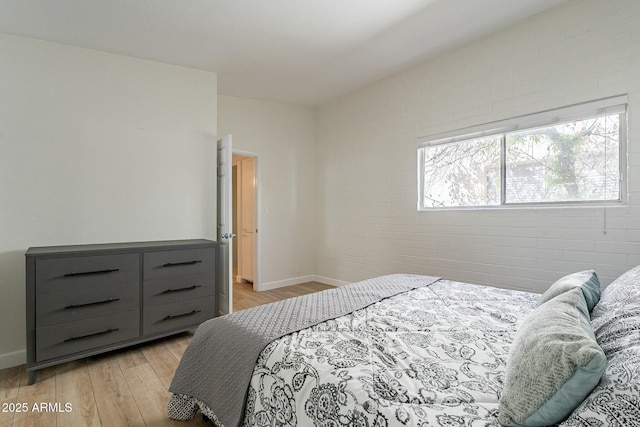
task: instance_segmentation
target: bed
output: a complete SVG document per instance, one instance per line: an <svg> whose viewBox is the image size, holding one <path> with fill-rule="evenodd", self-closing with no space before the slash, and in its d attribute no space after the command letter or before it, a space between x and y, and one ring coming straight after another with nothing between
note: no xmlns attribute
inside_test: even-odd
<svg viewBox="0 0 640 427"><path fill-rule="evenodd" d="M564 427L640 426L640 266L624 274L602 292L595 272L581 272L561 278L542 295L451 281L432 277L400 274L385 276L212 319L199 327L183 357L170 387L169 418L183 420L193 418L199 411L217 426L453 426L548 425L560 424ZM580 333L591 342L567 353L583 356L584 348L594 348L589 360L571 372L552 375L546 380L560 383L541 404L536 397L544 394L527 382L524 393L518 382L528 374L513 367L534 370L532 378L538 381L540 367L547 352L548 336L531 343L547 322L553 324L554 333L567 316L563 311L557 321L553 316L569 304L571 315L582 316ZM577 398L558 420L546 417L550 406L558 413L557 400L579 375ZM530 408L518 419L519 406L535 405L533 416Z"/></svg>

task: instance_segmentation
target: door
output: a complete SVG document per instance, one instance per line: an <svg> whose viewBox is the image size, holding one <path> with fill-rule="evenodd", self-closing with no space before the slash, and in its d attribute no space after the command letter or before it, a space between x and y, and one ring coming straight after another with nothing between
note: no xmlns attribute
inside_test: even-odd
<svg viewBox="0 0 640 427"><path fill-rule="evenodd" d="M232 231L232 218L233 210L231 197L232 191L232 138L230 134L217 141L217 237L220 244L220 258L219 267L217 270L218 278L217 282L219 285L218 291L219 311L224 314L228 314L232 312L233 308L232 298L233 286L232 276L233 254L233 239L235 236Z"/></svg>
<svg viewBox="0 0 640 427"><path fill-rule="evenodd" d="M256 216L256 197L255 158L251 157L244 157L239 164L239 174L238 185L241 210L239 213L240 223L238 229L239 237L238 243L239 249L238 270L238 274L240 278L254 284L255 250Z"/></svg>

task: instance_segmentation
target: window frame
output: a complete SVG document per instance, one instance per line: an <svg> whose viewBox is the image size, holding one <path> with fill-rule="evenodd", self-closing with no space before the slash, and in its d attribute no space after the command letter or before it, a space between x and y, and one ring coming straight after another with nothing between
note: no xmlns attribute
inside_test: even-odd
<svg viewBox="0 0 640 427"><path fill-rule="evenodd" d="M628 144L627 132L628 100L628 95L620 95L521 116L462 129L418 138L417 143L418 200L417 205L417 211L519 208L548 207L597 206L626 205L628 196L627 162ZM618 143L619 157L619 198L615 200L546 201L540 202L506 203L506 137L508 133L546 127L563 123L613 114L619 114L619 139ZM500 154L500 203L495 205L451 206L425 206L424 202L425 168L425 148L436 146L456 143L478 138L500 136L501 141Z"/></svg>

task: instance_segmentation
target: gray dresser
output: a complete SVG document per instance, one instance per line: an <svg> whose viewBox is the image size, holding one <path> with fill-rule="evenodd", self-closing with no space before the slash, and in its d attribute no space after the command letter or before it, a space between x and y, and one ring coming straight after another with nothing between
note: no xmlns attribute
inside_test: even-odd
<svg viewBox="0 0 640 427"><path fill-rule="evenodd" d="M29 384L35 382L38 369L185 331L216 315L218 308L216 297L216 284L217 242L206 240L171 241L42 247L29 248L26 254L27 369L30 373Z"/></svg>

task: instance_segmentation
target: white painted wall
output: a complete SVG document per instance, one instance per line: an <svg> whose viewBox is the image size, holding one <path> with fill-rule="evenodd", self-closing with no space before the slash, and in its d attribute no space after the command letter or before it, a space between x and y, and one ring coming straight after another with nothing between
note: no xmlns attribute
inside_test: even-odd
<svg viewBox="0 0 640 427"><path fill-rule="evenodd" d="M317 227L317 274L348 282L394 272L422 273L466 281L497 284L506 287L542 291L563 274L594 267L605 285L629 267L640 264L640 39L640 2L633 0L588 0L571 2L505 30L448 53L436 59L318 108L316 157L318 222ZM554 208L417 212L416 141L419 137L623 93L629 94L629 206L604 208Z"/></svg>
<svg viewBox="0 0 640 427"><path fill-rule="evenodd" d="M218 119L220 135L233 134L233 149L258 155L258 176L259 224L258 243L261 254L261 270L259 280L261 290L310 280L315 271L315 151L314 110L308 107L229 96L219 94Z"/></svg>
<svg viewBox="0 0 640 427"><path fill-rule="evenodd" d="M24 363L25 333L25 273L24 252L32 246L215 237L216 188L215 183L215 136L217 132L217 78L215 74L148 61L0 34L0 368Z"/></svg>

